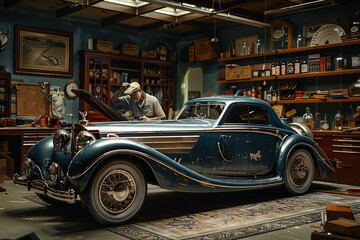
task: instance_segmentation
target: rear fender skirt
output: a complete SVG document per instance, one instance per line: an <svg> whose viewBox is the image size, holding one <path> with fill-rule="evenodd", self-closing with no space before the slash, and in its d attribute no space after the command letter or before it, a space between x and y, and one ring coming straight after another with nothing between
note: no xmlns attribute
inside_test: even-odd
<svg viewBox="0 0 360 240"><path fill-rule="evenodd" d="M293 149L298 148L303 148L310 149L311 153L315 156L317 162L313 162L319 167L321 177L326 177L329 169L333 172L335 172L335 170L332 166L330 161L326 155L320 147L309 138L301 135L294 134L285 139L285 140L281 147L279 158L279 162L277 166L277 171L280 175L284 172L286 161L290 156Z"/></svg>

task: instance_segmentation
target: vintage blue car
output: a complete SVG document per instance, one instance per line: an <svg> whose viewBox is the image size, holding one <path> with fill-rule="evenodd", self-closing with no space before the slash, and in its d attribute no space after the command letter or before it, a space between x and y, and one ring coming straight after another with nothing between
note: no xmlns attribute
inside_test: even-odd
<svg viewBox="0 0 360 240"><path fill-rule="evenodd" d="M174 120L152 121L121 121L126 119L84 91L75 89L75 93L111 119L116 121L93 123L75 124L69 129L58 129L53 136L43 139L31 148L27 154L24 164L24 173L14 175L13 179L15 183L23 185L34 191L44 201L52 204L81 202L98 222L105 225L119 224L129 220L141 209L147 194L147 184L155 184L165 189L186 192L220 192L267 188L283 185L286 190L295 195L304 193L310 188L316 171L319 177L326 178L334 171L332 163L314 141L308 128L300 124L284 124L269 104L262 100L246 97L223 96L199 98L190 100L182 107Z"/></svg>

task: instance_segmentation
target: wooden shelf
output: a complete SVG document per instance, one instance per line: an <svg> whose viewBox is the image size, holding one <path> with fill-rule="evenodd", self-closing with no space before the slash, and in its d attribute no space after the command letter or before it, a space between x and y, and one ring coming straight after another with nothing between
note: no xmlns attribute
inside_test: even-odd
<svg viewBox="0 0 360 240"><path fill-rule="evenodd" d="M360 74L360 69L347 69L343 70L330 71L322 72L313 72L309 73L293 74L281 75L277 76L261 77L246 79L242 79L222 80L217 81L221 84L237 83L244 82L248 82L269 81L273 81L278 80L278 81L291 79L310 78L323 77L330 76L343 75Z"/></svg>
<svg viewBox="0 0 360 240"><path fill-rule="evenodd" d="M321 72L302 73L300 74L292 74L276 76L276 79L279 80L284 80L298 78L307 78L322 77L339 75L343 75L360 74L360 69L346 69L344 70L340 70Z"/></svg>
<svg viewBox="0 0 360 240"><path fill-rule="evenodd" d="M334 99L330 98L326 99L304 99L286 100L281 100L274 102L271 103L274 104L297 104L316 103L329 103L348 102L360 102L360 97L350 97L348 98L342 98Z"/></svg>
<svg viewBox="0 0 360 240"><path fill-rule="evenodd" d="M242 82L251 82L268 81L272 81L276 80L276 76L270 76L268 77L262 77L246 79L240 79L224 80L219 80L218 82L221 84L239 83Z"/></svg>
<svg viewBox="0 0 360 240"><path fill-rule="evenodd" d="M281 55L286 54L297 53L301 53L314 51L327 49L351 46L356 45L360 45L360 40L349 40L339 43L332 44L328 44L316 46L311 46L298 48L294 48L282 50L279 50L268 52L257 54L252 54L244 56L238 56L226 58L220 58L219 57L218 62L227 62L241 60L251 59L264 57L269 56Z"/></svg>

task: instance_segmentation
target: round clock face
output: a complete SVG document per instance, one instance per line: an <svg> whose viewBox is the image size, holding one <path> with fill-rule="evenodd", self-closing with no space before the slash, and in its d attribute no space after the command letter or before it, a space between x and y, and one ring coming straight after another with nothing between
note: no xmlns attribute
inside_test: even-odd
<svg viewBox="0 0 360 240"><path fill-rule="evenodd" d="M278 39L282 38L285 34L285 29L283 28L279 29L278 29L274 31L273 36L274 39Z"/></svg>
<svg viewBox="0 0 360 240"><path fill-rule="evenodd" d="M78 89L79 88L78 83L72 80L68 82L65 87L65 93L68 98L73 99L77 98L77 95L70 90L74 89Z"/></svg>
<svg viewBox="0 0 360 240"><path fill-rule="evenodd" d="M328 44L338 43L342 41L341 37L345 36L346 34L344 30L341 26L334 24L326 24L318 29L314 34L311 40L310 46L314 46Z"/></svg>

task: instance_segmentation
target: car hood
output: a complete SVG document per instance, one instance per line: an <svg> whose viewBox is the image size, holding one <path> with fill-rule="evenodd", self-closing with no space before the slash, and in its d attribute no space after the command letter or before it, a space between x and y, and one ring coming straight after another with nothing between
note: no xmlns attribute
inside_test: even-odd
<svg viewBox="0 0 360 240"><path fill-rule="evenodd" d="M75 94L82 100L87 103L99 112L103 114L105 116L110 120L115 121L127 121L129 120L122 115L122 114L114 110L107 105L96 98L91 94L85 90L83 89L72 89L71 91Z"/></svg>
<svg viewBox="0 0 360 240"><path fill-rule="evenodd" d="M142 134L146 135L147 134L174 133L183 133L198 132L202 132L207 129L210 130L214 128L214 122L208 120L196 119L186 119L182 120L170 120L148 121L128 121L98 122L90 124L84 127L90 131L98 131L101 136L103 137L108 134L122 134L120 135L129 134L138 134L136 135Z"/></svg>

